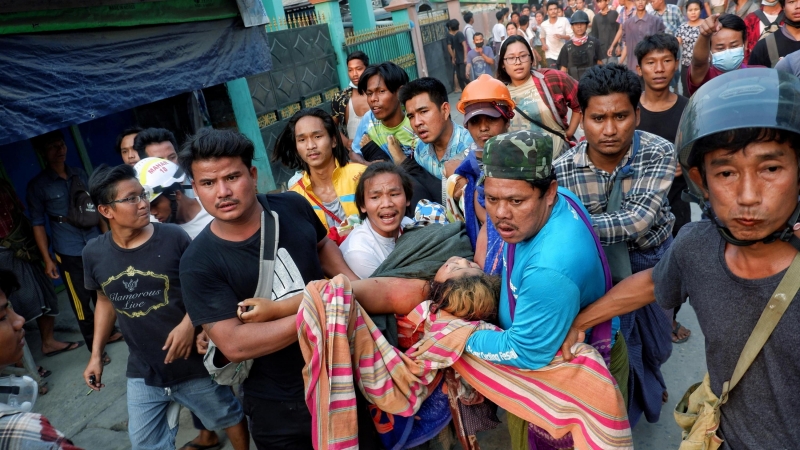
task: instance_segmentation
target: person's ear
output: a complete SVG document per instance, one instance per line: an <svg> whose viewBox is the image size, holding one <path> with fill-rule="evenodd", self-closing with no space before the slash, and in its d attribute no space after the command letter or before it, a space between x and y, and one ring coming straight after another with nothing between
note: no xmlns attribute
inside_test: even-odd
<svg viewBox="0 0 800 450"><path fill-rule="evenodd" d="M636 69L636 71L639 77L643 77L643 74L640 65L637 64Z"/></svg>
<svg viewBox="0 0 800 450"><path fill-rule="evenodd" d="M103 205L97 205L97 210L103 217L107 219L111 219L113 216L114 211L112 205L101 204Z"/></svg>
<svg viewBox="0 0 800 450"><path fill-rule="evenodd" d="M558 185L557 180L553 180L550 184L546 193L547 205L552 207L555 203L557 195Z"/></svg>
<svg viewBox="0 0 800 450"><path fill-rule="evenodd" d="M636 128L638 128L640 123L640 109L637 105L635 112Z"/></svg>
<svg viewBox="0 0 800 450"><path fill-rule="evenodd" d="M689 171L689 177L692 182L701 189L704 199L709 199L708 189L703 179L703 175L701 173L698 167L692 167Z"/></svg>
<svg viewBox="0 0 800 450"><path fill-rule="evenodd" d="M445 119L445 120L449 120L450 118L450 106L449 102L444 102L441 107L441 112L442 112Z"/></svg>
<svg viewBox="0 0 800 450"><path fill-rule="evenodd" d="M249 172L252 178L253 178L253 182L257 192L258 188L258 171L256 166L252 166L249 170Z"/></svg>

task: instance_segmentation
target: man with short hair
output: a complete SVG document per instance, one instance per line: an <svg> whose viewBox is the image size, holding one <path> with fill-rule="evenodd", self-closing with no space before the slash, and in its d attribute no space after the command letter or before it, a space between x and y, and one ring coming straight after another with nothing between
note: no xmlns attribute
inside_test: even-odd
<svg viewBox="0 0 800 450"><path fill-rule="evenodd" d="M368 67L362 74L358 83L358 92L366 96L370 109L363 117L352 141L352 151L360 155L367 161L402 159L412 154L415 137L407 118L404 114L398 96L399 89L409 81L407 73L393 62L388 61L377 65Z"/></svg>
<svg viewBox="0 0 800 450"><path fill-rule="evenodd" d="M617 11L609 8L609 0L597 0L596 4L599 10L593 20L590 35L600 41L601 49L601 53L603 57L603 65L612 62L616 62L616 56L609 56L609 53L613 54L612 44L620 25L617 21L619 15Z"/></svg>
<svg viewBox="0 0 800 450"><path fill-rule="evenodd" d="M474 28L474 17L472 12L466 11L463 16L463 19L466 25L464 31L466 42L470 50L475 50L474 37L476 32Z"/></svg>
<svg viewBox="0 0 800 450"><path fill-rule="evenodd" d="M115 148L120 155L124 163L131 166L135 165L140 159L138 152L133 147L136 135L143 130L141 127L135 126L124 129L123 132L118 135Z"/></svg>
<svg viewBox="0 0 800 450"><path fill-rule="evenodd" d="M505 18L508 13L508 8L502 8L501 10L497 11L495 15L497 22L492 28L493 44L493 50L495 54L498 54L502 44L502 42L507 36L506 28L505 23Z"/></svg>
<svg viewBox="0 0 800 450"><path fill-rule="evenodd" d="M640 99L640 121L637 129L659 136L670 142L675 142L681 117L688 102L687 98L670 91L669 81L678 68L678 52L679 46L676 38L664 33L644 37L646 38L636 45L635 51L639 64L637 69L644 82L645 88ZM688 203L682 199L682 192L688 188L679 164L676 169L676 175L667 195L671 213L676 217L671 236L676 237L680 229L691 220L691 211ZM683 343L690 337L690 331L676 321L679 307L673 313L672 343Z"/></svg>
<svg viewBox="0 0 800 450"><path fill-rule="evenodd" d="M416 205L418 201L425 198L443 204L443 187L457 164L448 170L445 165L450 159L463 159L463 154L474 141L466 129L452 121L446 87L436 78L425 77L410 82L401 89L399 97L405 108L409 122L417 136L413 160L404 165L408 173L426 188L415 185L412 205ZM422 167L424 174L413 167L415 165Z"/></svg>
<svg viewBox="0 0 800 450"><path fill-rule="evenodd" d="M494 71L495 56L491 47L483 46L485 45L483 33L477 32L474 35L474 48L468 52L466 69L467 73L471 80L477 79L480 75L484 74L493 75Z"/></svg>
<svg viewBox="0 0 800 450"><path fill-rule="evenodd" d="M694 47L691 66L687 84L688 88L688 95L691 96L697 89L710 80L724 73L749 67L744 62L744 46L747 39L747 33L744 21L735 14L724 14L719 16L713 15L704 20L699 27L700 32Z"/></svg>
<svg viewBox="0 0 800 450"><path fill-rule="evenodd" d="M327 238L325 228L307 201L296 193L256 195L257 170L252 164L255 149L251 141L237 131L204 129L188 140L180 155L181 165L192 178L192 185L203 206L215 219L192 242L181 259L180 275L185 304L194 325L202 327L226 359L235 363L253 358L253 364L243 385L245 414L249 417L252 437L258 449L311 449L311 417L304 400L303 368L304 362L297 340L296 316L263 323L241 323L239 303L255 296L260 277L261 257L261 225L267 214L275 216L278 238L270 299L278 301L299 301L308 282L341 273L353 279L359 278L347 267L336 244Z"/></svg>
<svg viewBox="0 0 800 450"><path fill-rule="evenodd" d="M784 24L780 26L778 30L773 33L767 35L757 43L751 52L748 62L748 66L762 66L774 68L781 58L795 51L800 50L800 17L800 6L797 1L793 0L788 1L784 0L780 0L780 3L783 8L784 20Z"/></svg>
<svg viewBox="0 0 800 450"><path fill-rule="evenodd" d="M363 117L370 108L365 95L358 92L357 84L362 74L369 65L369 58L367 54L357 50L348 55L346 61L348 72L349 86L338 93L331 103L331 115L338 128L344 144L349 151L350 159L356 162L364 163L363 158L358 154L350 150L353 138Z"/></svg>
<svg viewBox="0 0 800 450"><path fill-rule="evenodd" d="M635 130L639 123L639 105L642 84L636 74L619 64L590 67L579 82L578 97L583 113L582 125L587 140L564 152L554 163L560 185L575 193L591 215L591 221L608 258L614 281L618 282L633 273L653 267L667 250L672 240L671 232L674 219L666 198L674 177L676 160L672 143L656 135ZM666 385L660 372L660 366L669 356L671 348L671 322L660 308L621 317L621 333L630 347L631 383L628 419L634 427L643 411L649 422L657 422L666 393Z"/></svg>
<svg viewBox="0 0 800 450"><path fill-rule="evenodd" d="M134 141L134 149L138 152L140 159L151 157L155 157L168 160L177 164L178 160L177 153L178 145L173 133L167 129L161 128L148 128L138 133Z"/></svg>
<svg viewBox="0 0 800 450"><path fill-rule="evenodd" d="M630 70L635 71L637 64L634 49L636 44L646 36L665 31L666 27L663 21L659 15L649 14L646 9L648 3L647 0L634 0L635 10L632 16L628 17L624 22L621 27L622 34L621 39L625 46L626 56L625 63Z"/></svg>
<svg viewBox="0 0 800 450"><path fill-rule="evenodd" d="M800 234L797 229L800 147L800 128L796 119L800 113L800 80L791 75L763 68L741 70L711 80L690 98L677 140L680 161L693 184L689 185L711 219L687 224L655 268L629 277L578 315L563 346L565 358L571 359L570 348L581 332L611 316L637 309L655 300L662 308L672 308L690 300L705 338L707 375L699 388L716 397L707 401L713 405L718 397L728 399L718 409L719 426L712 441L721 442L721 450L787 448L787 443L800 442L800 417L795 413L800 397L795 387L800 384L800 363L792 356L800 344L800 303L796 290L772 297L788 270L796 266ZM752 354L752 363L726 398L722 393L731 378L741 354L761 317L786 308L770 336L758 336L767 341ZM723 121L707 121L703 117L726 117ZM677 447L680 441L663 443L664 447Z"/></svg>
<svg viewBox="0 0 800 450"><path fill-rule="evenodd" d="M94 172L90 181L90 192L99 212L108 223L111 232L91 241L83 250L83 260L86 268L84 282L86 289L97 291L95 341L91 358L83 374L85 382L91 389L99 391L104 387L102 355L106 340L117 316L130 351L126 373L127 380L128 428L132 448L174 449L177 426L169 423L172 404L180 404L195 413L209 429L224 429L235 450L249 449L247 425L241 406L228 386L219 385L209 377L201 355L194 351L195 330L184 305L179 270L180 260L192 239L176 225L149 222L148 194L136 178L136 171L126 164L115 167L101 166Z"/></svg>
<svg viewBox="0 0 800 450"><path fill-rule="evenodd" d="M459 29L459 22L455 19L450 19L447 24L449 35L447 39L448 47L458 84L458 88L455 92L461 92L468 82L466 68L466 60L467 48L466 39L463 33Z"/></svg>
<svg viewBox="0 0 800 450"><path fill-rule="evenodd" d="M14 449L47 450L81 450L65 437L63 433L53 427L47 418L39 414L21 411L19 408L0 403L0 440L3 444L3 448ZM4 269L0 269L0 370L23 359L25 331L23 327L25 320L15 312L7 298L20 289L20 284L13 273Z"/></svg>
<svg viewBox="0 0 800 450"><path fill-rule="evenodd" d="M600 247L596 244L591 226L580 217L589 215L576 195L558 185L552 163L553 145L551 136L530 131L517 131L489 139L484 148L483 160L485 169L484 189L488 216L502 239L502 278L497 320L502 331L476 331L468 338L466 351L479 358L523 369L540 369L553 360L572 319L581 308L592 303L605 292L605 279ZM610 328L612 376L625 376L628 370L623 351L625 342L613 331L613 321ZM508 421L512 439L512 448L528 448L528 426L520 419L508 413ZM620 359L622 363L618 370L615 365ZM571 445L558 446L571 449Z"/></svg>
<svg viewBox="0 0 800 450"><path fill-rule="evenodd" d="M678 6L674 4L670 4L665 0L651 0L651 5L654 9L650 13L661 18L665 27L664 32L672 36L676 36L679 28L686 20L685 16ZM680 71L676 71L673 76L670 85L677 92L680 75Z"/></svg>
<svg viewBox="0 0 800 450"><path fill-rule="evenodd" d="M95 332L94 323L94 313L91 305L96 303L96 293L83 287L84 269L81 254L86 244L100 234L99 226L79 227L69 223L70 191L75 183L81 183L86 190L88 184L88 177L82 168L66 166L67 147L62 132L57 130L31 139L31 144L46 163L45 169L28 183L27 192L27 202L36 244L42 256L46 275L53 280L63 277L72 309L77 319L80 330L90 353ZM83 343L73 342L68 346L45 354L50 356L80 347ZM114 330L109 340L117 343L123 337L119 331ZM52 234L49 241L45 226L48 222ZM52 243L55 258L51 257L49 247ZM104 363L110 363L111 359L104 354Z"/></svg>
<svg viewBox="0 0 800 450"><path fill-rule="evenodd" d="M559 69L557 62L561 50L564 46L566 41L571 39L574 35L570 24L567 18L557 16L560 9L558 0L551 0L547 2L546 10L548 17L540 26L540 38L542 41L542 48L545 52L546 63L549 68Z"/></svg>

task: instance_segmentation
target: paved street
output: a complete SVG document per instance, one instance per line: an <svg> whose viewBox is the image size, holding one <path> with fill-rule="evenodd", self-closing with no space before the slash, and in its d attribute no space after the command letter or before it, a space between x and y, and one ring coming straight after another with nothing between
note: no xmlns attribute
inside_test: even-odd
<svg viewBox="0 0 800 450"><path fill-rule="evenodd" d="M34 326L27 329L27 341L37 362L54 373L48 378L50 392L37 401L35 410L49 418L55 427L63 432L79 446L89 450L116 450L131 449L127 434L126 381L125 372L128 350L124 342L111 345L106 348L113 361L105 370L103 378L106 388L87 396L88 389L83 382L82 373L90 356L85 347L50 358L42 357L38 332ZM672 356L662 370L669 388L670 398L662 410L661 420L654 425L643 421L633 430L636 449L656 450L677 448L680 437L680 432L672 417L672 409L687 388L702 377L705 371L704 342L693 310L688 304L679 312L679 320L694 333L687 343L674 346ZM62 340L76 341L82 340L64 293L59 295L61 313L56 322L57 337ZM504 425L479 437L483 449L493 450L510 448L508 434ZM176 444L181 445L195 436L188 411L183 410ZM455 108L458 95L451 95L453 118L459 125L464 119ZM699 219L699 210L693 209L694 220Z"/></svg>

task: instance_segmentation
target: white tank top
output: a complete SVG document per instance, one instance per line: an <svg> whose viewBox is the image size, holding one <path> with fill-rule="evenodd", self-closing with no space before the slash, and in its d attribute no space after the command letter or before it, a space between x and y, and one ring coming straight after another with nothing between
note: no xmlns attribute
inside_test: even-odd
<svg viewBox="0 0 800 450"><path fill-rule="evenodd" d="M359 125L361 121L363 116L356 115L353 105L352 98L348 102L348 113L347 132L350 139L354 138Z"/></svg>

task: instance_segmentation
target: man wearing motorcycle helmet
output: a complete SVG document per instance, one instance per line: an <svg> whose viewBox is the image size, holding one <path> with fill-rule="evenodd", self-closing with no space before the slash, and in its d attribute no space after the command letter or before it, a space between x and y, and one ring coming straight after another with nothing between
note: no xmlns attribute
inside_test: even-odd
<svg viewBox="0 0 800 450"><path fill-rule="evenodd" d="M143 159L134 166L140 182L147 192L149 196L151 215L161 223L174 223L180 226L193 239L213 218L202 206L199 201L186 195L185 189L190 188L190 181L181 167L165 159L150 157Z"/></svg>
<svg viewBox="0 0 800 450"><path fill-rule="evenodd" d="M711 392L721 399L724 383L731 379L739 357L762 314L777 305L769 300L800 251L799 203L800 119L800 80L792 75L769 69L755 68L723 74L708 82L691 98L681 122L676 144L684 171L690 176L690 190L704 208L708 220L687 224L656 268L631 276L578 315L562 348L569 359L569 347L582 331L607 317L624 313L656 300L663 308L672 308L690 298L706 341L706 360ZM800 417L795 413L800 397L800 364L792 351L800 346L800 301L789 304L766 341L719 411L722 419L716 436L722 439L721 449L784 448L787 442L800 442ZM774 298L786 300L792 291Z"/></svg>

